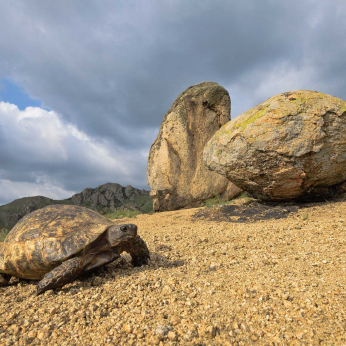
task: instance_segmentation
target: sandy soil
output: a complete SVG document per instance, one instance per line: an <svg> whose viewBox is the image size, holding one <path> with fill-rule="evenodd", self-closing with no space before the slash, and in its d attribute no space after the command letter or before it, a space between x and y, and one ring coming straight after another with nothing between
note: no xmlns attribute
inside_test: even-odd
<svg viewBox="0 0 346 346"><path fill-rule="evenodd" d="M134 268L130 265L128 256L90 276L82 278L54 292L50 291L36 298L34 283L14 280L9 287L0 288L0 345L222 345L346 345L346 201L338 201L303 205L261 205L257 204L194 209L139 216L121 221L137 223L140 235L147 242L152 258L148 267Z"/></svg>

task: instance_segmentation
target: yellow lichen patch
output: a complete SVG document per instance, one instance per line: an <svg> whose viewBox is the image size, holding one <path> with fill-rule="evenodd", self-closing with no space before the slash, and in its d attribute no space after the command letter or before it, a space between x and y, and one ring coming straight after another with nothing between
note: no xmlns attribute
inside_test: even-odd
<svg viewBox="0 0 346 346"><path fill-rule="evenodd" d="M330 95L306 90L298 90L291 92L284 93L272 97L263 103L245 112L237 118L233 119L228 125L223 127L219 132L219 134L230 135L233 131L238 130L242 132L251 124L255 123L263 125L267 121L271 122L275 119L281 120L288 116L294 116L305 112L309 116L322 116L328 109L327 105L331 102L337 105L338 109L337 113L341 115L346 111L346 102ZM262 119L260 123L257 120Z"/></svg>
<svg viewBox="0 0 346 346"><path fill-rule="evenodd" d="M341 115L345 113L346 111L346 102L342 100L339 100L338 104L339 108L338 113Z"/></svg>
<svg viewBox="0 0 346 346"><path fill-rule="evenodd" d="M269 107L268 105L263 108L259 109L259 110L254 112L251 116L247 117L243 120L233 125L234 128L241 128L242 131L249 125L255 122L259 119L263 117L267 114L268 108Z"/></svg>

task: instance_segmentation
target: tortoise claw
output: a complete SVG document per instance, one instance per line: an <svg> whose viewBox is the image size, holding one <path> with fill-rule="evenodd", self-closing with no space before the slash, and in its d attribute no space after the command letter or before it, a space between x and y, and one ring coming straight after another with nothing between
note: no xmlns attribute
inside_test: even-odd
<svg viewBox="0 0 346 346"><path fill-rule="evenodd" d="M37 296L45 292L45 289L41 287L38 285L37 284L36 291L36 296Z"/></svg>
<svg viewBox="0 0 346 346"><path fill-rule="evenodd" d="M6 274L0 274L0 287L3 286L7 286L10 280L11 276Z"/></svg>

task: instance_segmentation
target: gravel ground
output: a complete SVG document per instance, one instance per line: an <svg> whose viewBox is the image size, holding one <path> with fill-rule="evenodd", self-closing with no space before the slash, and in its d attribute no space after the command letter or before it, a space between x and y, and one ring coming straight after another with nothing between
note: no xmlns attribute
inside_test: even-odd
<svg viewBox="0 0 346 346"><path fill-rule="evenodd" d="M132 268L128 255L91 276L82 278L54 292L50 291L36 298L34 283L14 280L9 287L0 288L0 345L253 345L346 345L346 236L346 201L335 201L301 206L275 206L275 213L268 212L269 217L251 219L251 212L244 217L244 206L239 206L242 214L238 217L235 209L228 206L217 208L201 208L139 216L121 221L136 223L142 238L147 242L152 258L148 266ZM245 207L251 211L252 204Z"/></svg>

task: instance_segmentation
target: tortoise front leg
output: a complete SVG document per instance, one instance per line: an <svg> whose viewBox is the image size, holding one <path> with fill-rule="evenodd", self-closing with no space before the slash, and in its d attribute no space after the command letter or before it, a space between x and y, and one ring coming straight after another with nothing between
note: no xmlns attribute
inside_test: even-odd
<svg viewBox="0 0 346 346"><path fill-rule="evenodd" d="M48 272L38 284L37 287L37 295L38 295L48 290L57 288L71 282L81 274L83 269L82 260L80 257L75 257L65 261L59 266Z"/></svg>
<svg viewBox="0 0 346 346"><path fill-rule="evenodd" d="M11 278L11 275L5 274L0 274L0 287L3 286L9 285L8 284Z"/></svg>
<svg viewBox="0 0 346 346"><path fill-rule="evenodd" d="M150 255L149 250L146 244L143 240L143 239L138 236L137 236L135 240L126 251L131 255L132 259L132 263L134 266L138 266L147 265L148 263L148 259L150 259Z"/></svg>

